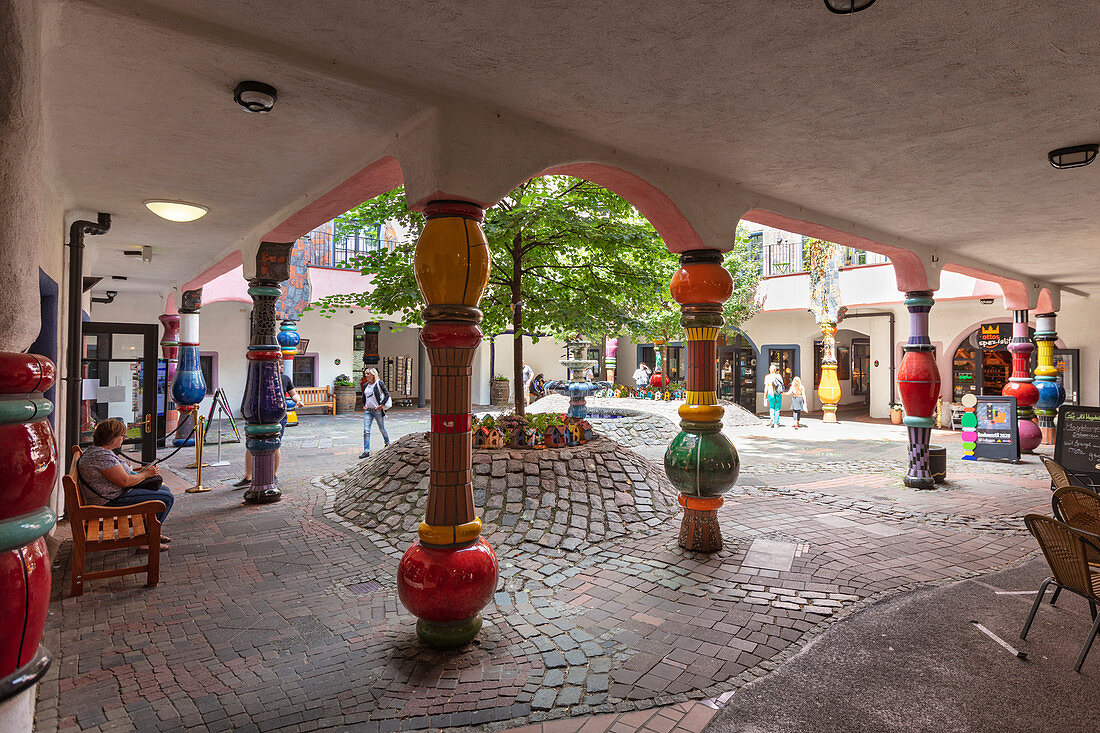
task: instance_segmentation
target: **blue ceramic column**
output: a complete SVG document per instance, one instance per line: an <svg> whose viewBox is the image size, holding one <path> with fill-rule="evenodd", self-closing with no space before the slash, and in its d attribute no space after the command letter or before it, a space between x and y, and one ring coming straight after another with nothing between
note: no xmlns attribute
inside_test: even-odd
<svg viewBox="0 0 1100 733"><path fill-rule="evenodd" d="M194 445L195 414L206 393L206 385L201 369L199 353L199 313L201 306L202 288L183 292L179 309L179 334L178 361L171 389L171 396L182 415L176 438L173 443L176 447Z"/></svg>
<svg viewBox="0 0 1100 733"><path fill-rule="evenodd" d="M289 317L281 322L277 338L281 351L283 363L283 372L293 385L293 363L300 340L295 321ZM298 423L297 414L294 410L295 404L288 396L286 400L287 420L287 427L296 427Z"/></svg>
<svg viewBox="0 0 1100 733"><path fill-rule="evenodd" d="M252 486L245 492L244 501L259 504L276 502L282 497L275 476L275 451L280 447L286 408L286 402L280 375L282 354L276 333L276 302L281 293L280 283L287 279L289 253L293 243L262 242L257 253L256 276L249 281L249 294L253 300L251 337L247 353L247 374L241 413L246 421L246 446L253 456Z"/></svg>

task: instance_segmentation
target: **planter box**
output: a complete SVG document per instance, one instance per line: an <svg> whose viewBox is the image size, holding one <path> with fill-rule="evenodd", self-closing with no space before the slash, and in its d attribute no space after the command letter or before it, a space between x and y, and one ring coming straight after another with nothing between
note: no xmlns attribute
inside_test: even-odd
<svg viewBox="0 0 1100 733"><path fill-rule="evenodd" d="M354 385L349 386L334 386L334 394L337 414L354 412L356 400L356 396L358 391Z"/></svg>

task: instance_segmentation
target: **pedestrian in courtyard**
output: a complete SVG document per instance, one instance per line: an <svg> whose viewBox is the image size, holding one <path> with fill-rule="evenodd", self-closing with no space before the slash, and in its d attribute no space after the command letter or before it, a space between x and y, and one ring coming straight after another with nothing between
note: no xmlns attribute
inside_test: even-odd
<svg viewBox="0 0 1100 733"><path fill-rule="evenodd" d="M370 368L365 371L367 381L363 388L363 398L364 410L363 429L364 449L358 458L362 459L370 456L370 443L372 424L377 423L386 447L391 442L385 427L385 411L390 403L390 395L387 388L380 379L376 369Z"/></svg>
<svg viewBox="0 0 1100 733"><path fill-rule="evenodd" d="M643 361L635 371L632 376L638 389L643 389L649 385L651 375L651 371Z"/></svg>
<svg viewBox="0 0 1100 733"><path fill-rule="evenodd" d="M527 401L526 404L530 404L530 385L533 378L533 370L527 363L523 363L522 368L523 392Z"/></svg>
<svg viewBox="0 0 1100 733"><path fill-rule="evenodd" d="M131 472L116 453L125 439L127 427L123 419L111 418L97 424L93 432L93 445L83 453L76 463L78 482L84 502L91 505L108 506L131 506L145 501L156 500L164 503L165 510L157 514L157 519L163 522L173 505L173 493L164 486L157 467L153 465L146 466L139 471ZM170 538L161 536L161 550L167 549Z"/></svg>
<svg viewBox="0 0 1100 733"><path fill-rule="evenodd" d="M791 407L793 414L794 421L793 428L798 428L803 427L800 423L801 412L805 409L805 389L800 377L794 376L790 387L786 394L791 395Z"/></svg>
<svg viewBox="0 0 1100 733"><path fill-rule="evenodd" d="M764 380L764 390L769 409L770 420L769 427L780 427L780 413L785 386L782 378L779 373L779 366L771 363L769 371Z"/></svg>
<svg viewBox="0 0 1100 733"><path fill-rule="evenodd" d="M246 447L244 477L231 485L235 489L247 488L251 486L253 469L253 455ZM300 401L291 379L284 372L280 372L281 384L285 397L291 400L297 405ZM278 473L281 449L276 449L274 456L274 470L276 478ZM280 435L280 444L287 424L287 418L285 413L281 422Z"/></svg>

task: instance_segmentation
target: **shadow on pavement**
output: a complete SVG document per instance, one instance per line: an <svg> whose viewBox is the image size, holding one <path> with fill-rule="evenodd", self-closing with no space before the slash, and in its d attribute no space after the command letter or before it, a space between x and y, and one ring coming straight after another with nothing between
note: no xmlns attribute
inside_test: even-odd
<svg viewBox="0 0 1100 733"><path fill-rule="evenodd" d="M831 628L785 666L736 693L705 730L715 733L781 733L811 731L865 732L902 731L1095 731L1100 723L1100 645L1095 645L1079 675L1072 666L1091 625L1087 604L1082 598L1064 592L1055 608L1044 602L1026 641L1018 639L1036 589L1049 571L1041 558L1015 569L906 594L878 603ZM975 619L1020 651L1028 652L1027 661L1018 659L970 624ZM996 591L1033 591L1026 595L996 595Z"/></svg>

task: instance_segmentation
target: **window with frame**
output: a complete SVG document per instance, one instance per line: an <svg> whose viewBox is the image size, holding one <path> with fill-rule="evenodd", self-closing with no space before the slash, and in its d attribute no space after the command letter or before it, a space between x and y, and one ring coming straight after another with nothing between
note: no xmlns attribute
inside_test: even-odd
<svg viewBox="0 0 1100 733"><path fill-rule="evenodd" d="M214 383L214 355L200 355L200 368L205 382L207 395L211 395L215 392Z"/></svg>
<svg viewBox="0 0 1100 733"><path fill-rule="evenodd" d="M316 357L312 356L295 356L293 360L292 373L292 382L295 387L316 387Z"/></svg>
<svg viewBox="0 0 1100 733"><path fill-rule="evenodd" d="M779 373L783 380L784 384L784 390L789 389L791 382L795 374L794 368L795 364L795 351L792 349L778 349L772 348L768 350L769 358L768 369L773 364L778 365L779 369Z"/></svg>

